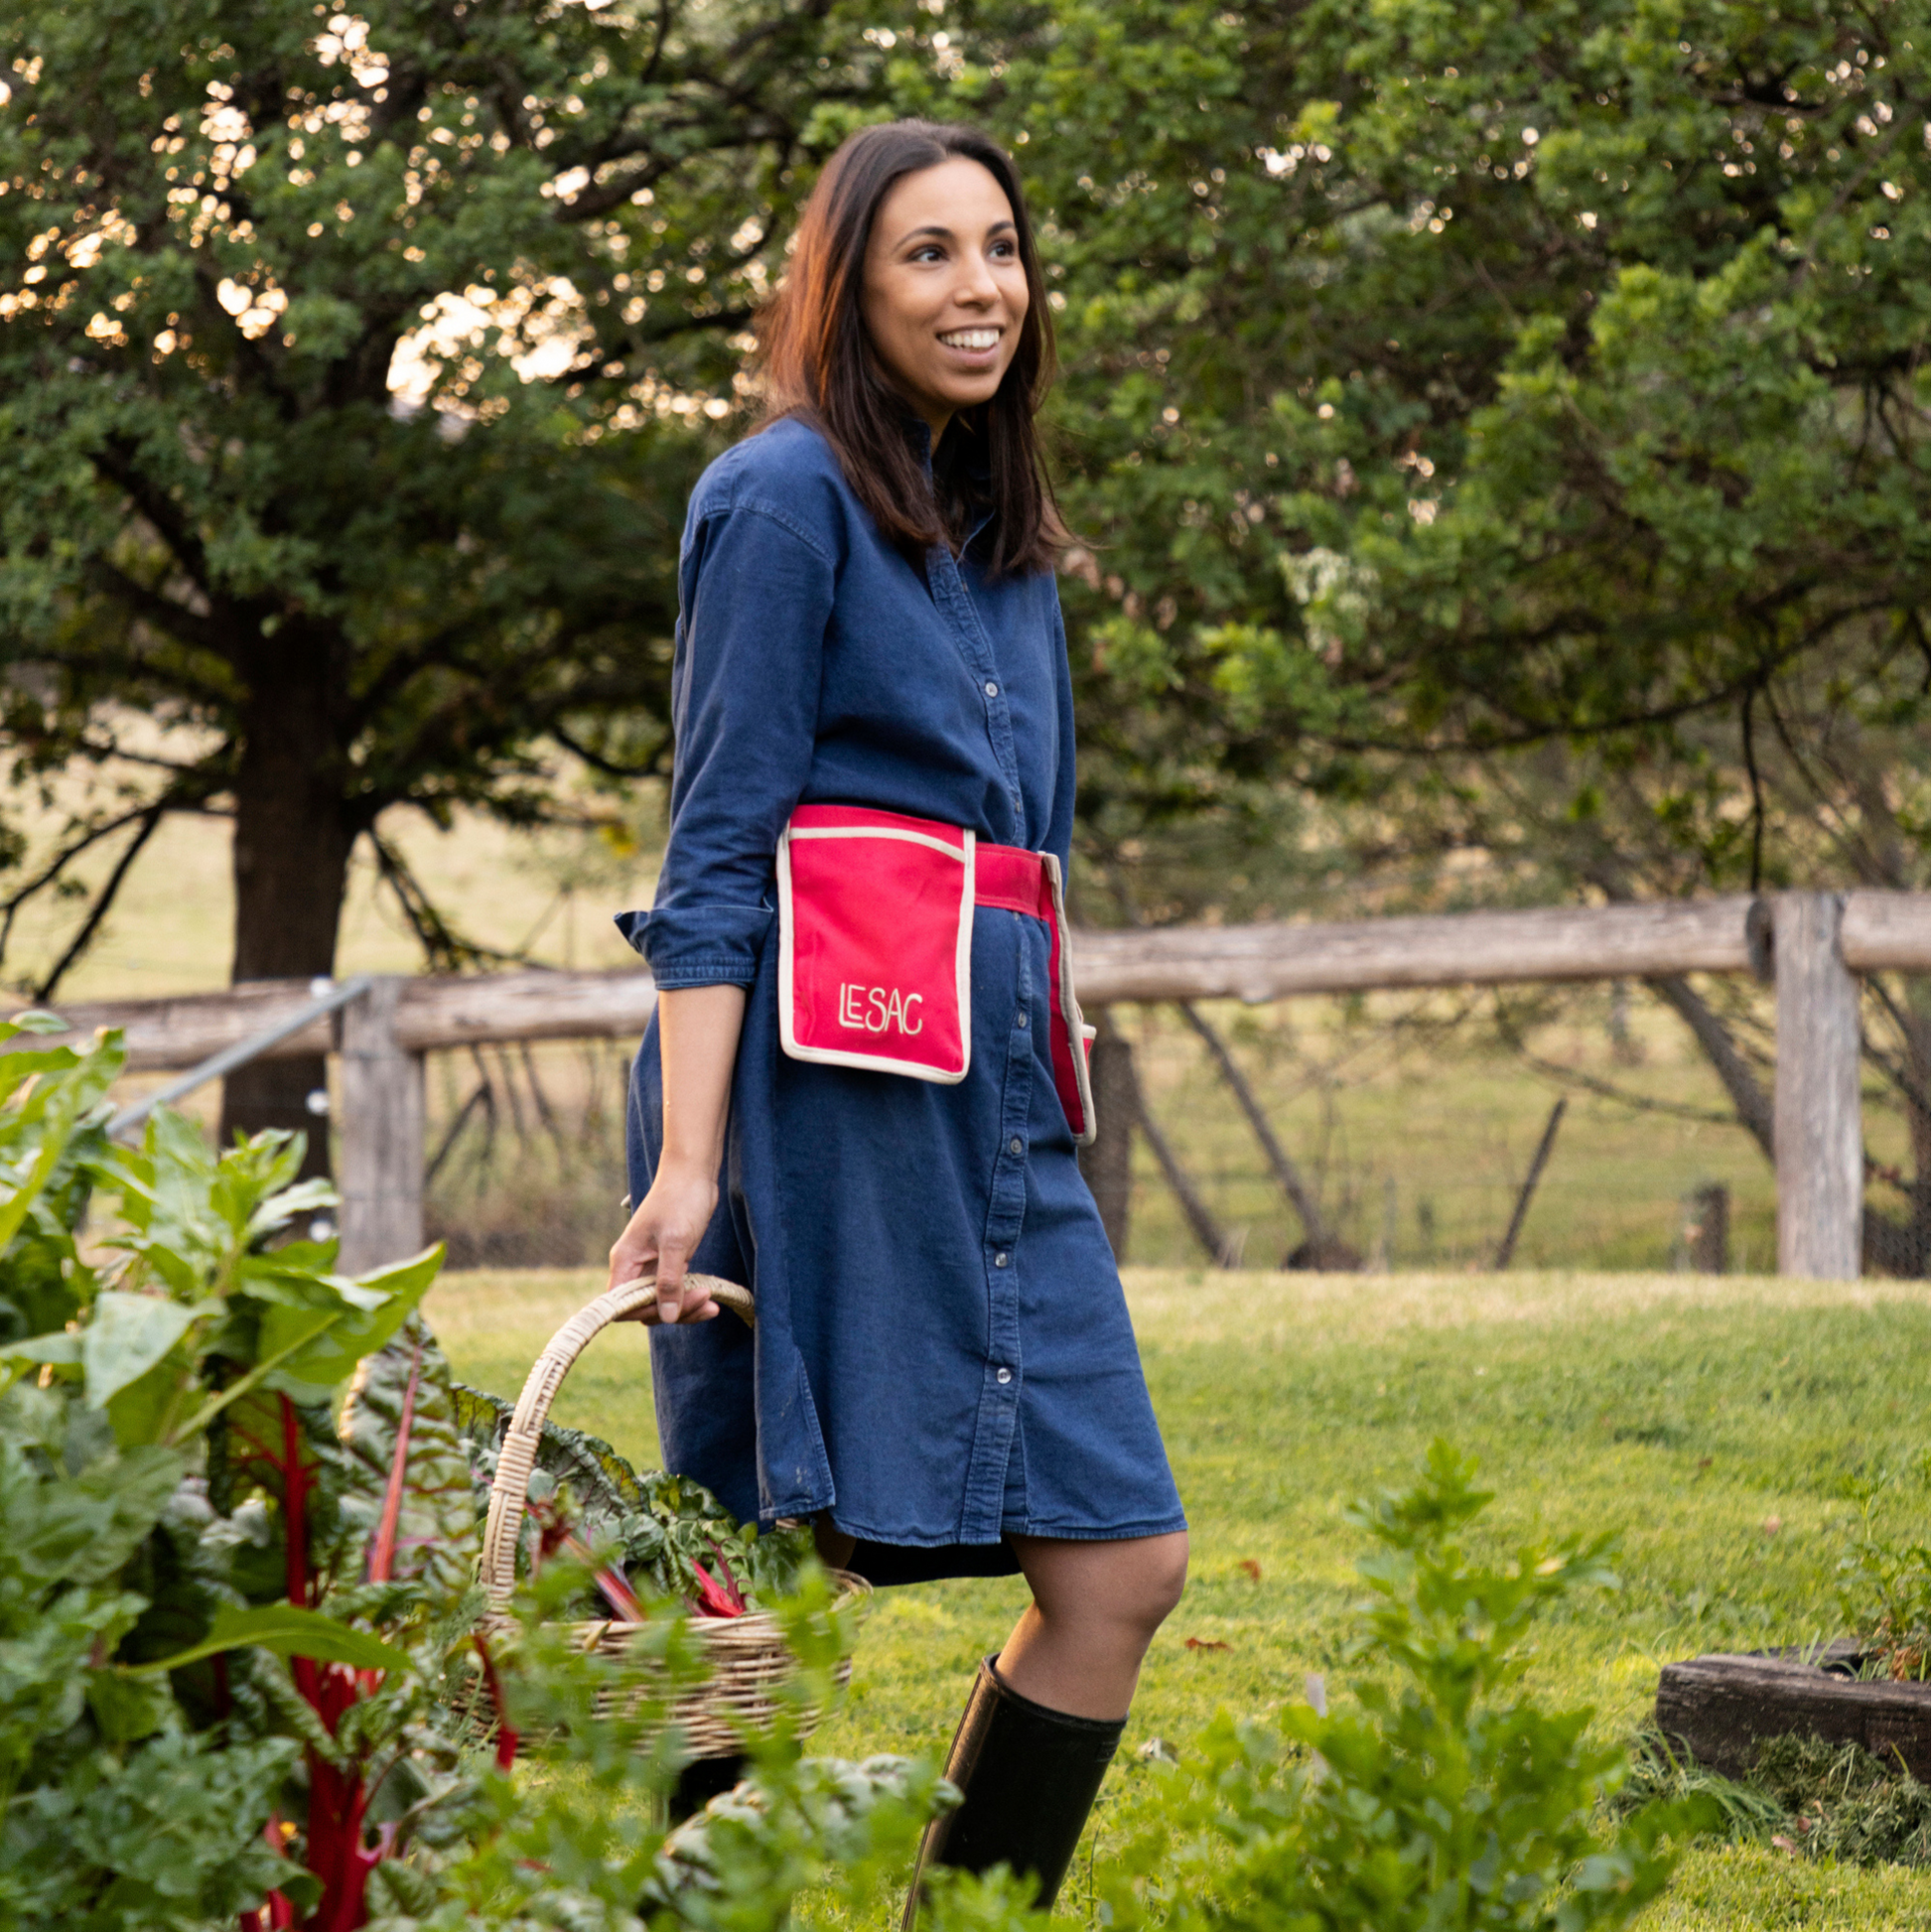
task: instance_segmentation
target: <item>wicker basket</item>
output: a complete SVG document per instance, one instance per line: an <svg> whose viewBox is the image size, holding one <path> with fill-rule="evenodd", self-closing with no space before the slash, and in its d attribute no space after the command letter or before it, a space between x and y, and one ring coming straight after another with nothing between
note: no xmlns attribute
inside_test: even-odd
<svg viewBox="0 0 1932 1932"><path fill-rule="evenodd" d="M493 1616L501 1617L513 1590L515 1555L543 1424L558 1387L591 1340L612 1322L642 1309L647 1322L655 1306L655 1282L644 1278L620 1285L595 1298L554 1335L530 1370L501 1446L485 1526L481 1577ZM775 1617L756 1610L735 1618L694 1618L691 1627L712 1669L708 1680L672 1702L665 1721L682 1728L696 1757L729 1756L738 1750L743 1727L763 1728L777 1712L776 1689L793 1674L794 1664ZM573 1632L584 1648L620 1656L642 1625L615 1618L577 1624ZM752 1297L742 1286L695 1274L686 1279L704 1286L719 1305L750 1324L756 1319ZM870 1585L850 1572L832 1572L841 1605L870 1594ZM803 1729L814 1727L822 1713L813 1707L803 1714ZM850 1680L850 1659L844 1659L837 1672L840 1689Z"/></svg>

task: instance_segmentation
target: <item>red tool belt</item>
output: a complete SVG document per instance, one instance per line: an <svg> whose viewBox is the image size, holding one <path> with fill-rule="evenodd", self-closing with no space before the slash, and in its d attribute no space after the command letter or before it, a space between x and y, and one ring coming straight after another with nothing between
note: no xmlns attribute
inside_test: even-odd
<svg viewBox="0 0 1932 1932"><path fill-rule="evenodd" d="M1057 1091L1078 1142L1093 1141L1094 1119L1086 1060L1093 1030L1083 1027L1074 991L1058 861L1050 854L980 843L970 831L904 815L838 804L797 807L778 843L776 862L780 930L779 1010L782 1047L793 1058L891 1072L949 1085L964 1079L970 1065L972 924L976 905L998 907L1042 920L1050 936L1051 1065Z"/></svg>

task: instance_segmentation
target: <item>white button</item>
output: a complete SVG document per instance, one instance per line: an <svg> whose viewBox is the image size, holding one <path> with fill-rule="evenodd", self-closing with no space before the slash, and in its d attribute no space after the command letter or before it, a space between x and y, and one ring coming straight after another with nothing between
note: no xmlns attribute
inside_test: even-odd
<svg viewBox="0 0 1932 1932"><path fill-rule="evenodd" d="M998 1370L996 1378L997 1382L1002 1385L1010 1384L1012 1380L1012 1371L1004 1367Z"/></svg>
<svg viewBox="0 0 1932 1932"><path fill-rule="evenodd" d="M1009 1152L1017 1156L1024 1152L1024 1143L1022 1139L1016 1136L1009 1141Z"/></svg>
<svg viewBox="0 0 1932 1932"><path fill-rule="evenodd" d="M1007 1252L1000 1252L995 1255L995 1267L1003 1269L1008 1266L1009 1258Z"/></svg>
<svg viewBox="0 0 1932 1932"><path fill-rule="evenodd" d="M988 681L984 687L986 695L990 697L996 697L999 693L999 687L996 682Z"/></svg>
<svg viewBox="0 0 1932 1932"><path fill-rule="evenodd" d="M1028 1028L1030 1024L1030 1017L1027 1012L1021 1011L1017 1017L1017 1024L1019 1028L1024 1029Z"/></svg>

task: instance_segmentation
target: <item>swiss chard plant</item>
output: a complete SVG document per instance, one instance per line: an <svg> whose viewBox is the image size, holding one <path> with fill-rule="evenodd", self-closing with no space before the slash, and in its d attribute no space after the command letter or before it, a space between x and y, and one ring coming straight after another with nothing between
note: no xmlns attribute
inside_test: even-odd
<svg viewBox="0 0 1932 1932"><path fill-rule="evenodd" d="M760 1742L760 1796L669 1848L655 1800L676 1773L679 1741L662 1727L662 1701L703 1674L676 1597L780 1590L780 1541L744 1537L702 1492L634 1474L607 1447L557 1431L537 1499L580 1545L532 1571L517 1630L481 1625L479 1501L497 1405L460 1392L419 1309L439 1254L351 1280L305 1230L329 1190L298 1178L300 1143L273 1133L215 1154L190 1122L159 1112L132 1150L106 1139L107 1093L124 1057L113 1035L82 1048L44 1043L56 1023L29 1015L1 1030L0 1219L0 1925L81 1932L341 1932L477 1908L468 1923L638 1927L646 1916L740 1922L746 1900L774 1925L790 1892L845 1861L898 1857L932 1806L936 1778L895 1759L860 1767L802 1765L794 1725ZM584 1657L558 1620L627 1563L653 1598L628 1657ZM824 1589L794 1565L781 1578L805 1592L781 1609L804 1672L797 1695L822 1697L849 1630ZM512 1769L531 1744L549 1763L534 1779Z"/></svg>
<svg viewBox="0 0 1932 1932"><path fill-rule="evenodd" d="M594 1567L594 1584L605 1613L636 1619L653 1599L675 1599L702 1617L733 1617L794 1597L813 1559L809 1529L759 1532L755 1524L740 1525L706 1487L660 1469L641 1473L602 1438L545 1421L530 1483L531 1510L517 1558L523 1575L554 1548L568 1548L581 1559L597 1546L611 1559ZM456 1385L457 1412L476 1474L480 1509L484 1507L513 1406L489 1393Z"/></svg>
<svg viewBox="0 0 1932 1932"><path fill-rule="evenodd" d="M372 1848L426 1826L436 1798L457 1788L457 1755L423 1724L454 1627L468 1624L468 1577L398 1574L381 1544L382 1497L419 1470L402 1432L379 1474L339 1442L330 1405L354 1368L401 1331L436 1272L435 1253L352 1281L334 1271L334 1246L290 1236L331 1198L322 1183L298 1181L299 1143L273 1134L216 1156L189 1121L159 1111L134 1150L107 1141L105 1094L123 1059L113 1035L82 1048L38 1043L54 1024L30 1015L1 1031L0 1210L0 1919L131 1931L254 1917L332 1928L358 1925ZM79 1236L91 1205L100 1238Z"/></svg>

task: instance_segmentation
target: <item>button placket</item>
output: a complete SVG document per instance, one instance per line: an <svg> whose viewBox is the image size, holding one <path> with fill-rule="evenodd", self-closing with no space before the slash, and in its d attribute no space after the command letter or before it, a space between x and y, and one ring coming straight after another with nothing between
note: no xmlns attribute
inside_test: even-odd
<svg viewBox="0 0 1932 1932"><path fill-rule="evenodd" d="M1004 1500L1017 1430L1022 1371L1017 1251L1026 1202L1026 1168L1007 1151L1010 1140L1024 1131L1030 1112L1035 1071L1030 1033L1017 1027L1010 1033L1001 1103L1000 1140L995 1150L983 1253L988 1302L988 1326L981 1393L967 1471L960 1533L964 1540L997 1536L1003 1520ZM1016 931L1016 1010L1025 1012L1031 991L1031 961L1026 941Z"/></svg>
<svg viewBox="0 0 1932 1932"><path fill-rule="evenodd" d="M986 704L988 733L1003 775L1015 800L1021 797L1020 778L1010 711L990 639L952 554L942 546L934 546L928 557L928 580L936 593L935 601L948 619L969 664L975 669Z"/></svg>
<svg viewBox="0 0 1932 1932"><path fill-rule="evenodd" d="M993 1317L989 1335L991 1363L1012 1365L1019 1357L1017 1251L1026 1205L1025 1127L1031 1108L1035 1068L1029 1032L1016 1028L1009 1036L1007 1073L1002 1100L1001 1137L993 1164L992 1192L986 1229L988 1276ZM1024 1013L1031 995L1031 960L1024 933L1016 931L1016 1007Z"/></svg>

